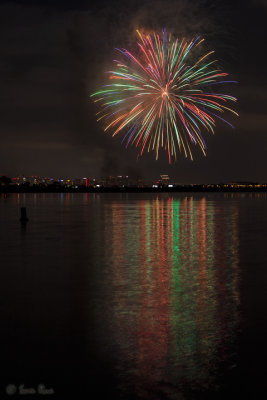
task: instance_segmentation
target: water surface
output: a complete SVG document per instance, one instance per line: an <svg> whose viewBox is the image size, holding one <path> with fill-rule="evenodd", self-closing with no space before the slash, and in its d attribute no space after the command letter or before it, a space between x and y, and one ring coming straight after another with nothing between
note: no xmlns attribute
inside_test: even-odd
<svg viewBox="0 0 267 400"><path fill-rule="evenodd" d="M266 309L267 291L266 255L266 231L267 215L265 194L136 194L14 194L0 196L1 261L1 327L2 361L5 371L2 392L8 383L28 385L35 388L40 382L54 388L56 397L67 393L126 399L186 399L233 398L237 395L265 393L266 351L265 337L267 328ZM24 227L18 222L20 206L27 206L29 221Z"/></svg>

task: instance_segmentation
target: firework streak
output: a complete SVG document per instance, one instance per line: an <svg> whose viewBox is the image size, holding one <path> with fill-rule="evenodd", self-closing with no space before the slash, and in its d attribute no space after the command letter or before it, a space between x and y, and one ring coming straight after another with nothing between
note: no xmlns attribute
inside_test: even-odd
<svg viewBox="0 0 267 400"><path fill-rule="evenodd" d="M121 60L114 60L116 67L112 71L108 71L110 82L91 95L94 101L101 103L101 110L97 113L99 121L104 121L105 131L110 130L114 136L123 132L122 142L126 143L126 147L131 143L140 149L141 156L146 148L146 151L155 150L157 160L160 146L167 150L170 164L172 156L176 159L177 148L187 157L193 158L191 149L192 145L199 145L204 155L206 155L206 145L201 133L201 128L214 134L215 121L217 117L233 127L218 114L228 111L239 115L234 111L225 105L230 101L236 101L237 99L229 95L213 92L213 85L232 82L224 80L228 74L223 72L215 66L216 60L206 61L214 51L201 55L198 47L204 39L197 38L190 41L174 39L164 30L161 35L154 33L150 35L145 35L137 31L140 39L136 56L125 49L117 49L121 55Z"/></svg>

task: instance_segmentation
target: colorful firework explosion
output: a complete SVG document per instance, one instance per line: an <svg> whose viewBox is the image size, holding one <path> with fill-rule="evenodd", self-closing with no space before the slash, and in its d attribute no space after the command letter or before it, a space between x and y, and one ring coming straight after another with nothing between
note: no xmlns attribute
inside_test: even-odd
<svg viewBox="0 0 267 400"><path fill-rule="evenodd" d="M146 150L156 150L156 159L158 159L159 148L163 147L168 151L169 163L171 163L171 157L176 158L177 149L187 157L193 159L191 145L199 145L204 155L206 155L206 145L201 133L201 128L214 134L215 121L217 117L233 127L230 123L217 114L222 113L226 110L238 115L235 111L224 105L229 101L236 101L237 99L229 95L213 92L212 85L233 82L222 80L228 75L215 66L216 60L206 61L214 51L204 54L199 54L199 46L204 39L197 38L190 41L174 39L164 30L161 35L155 33L147 35L137 32L140 39L136 56L125 49L117 49L121 55L121 60L115 60L116 66L113 71L108 71L110 83L103 86L102 89L91 95L95 100L101 104L101 110L97 113L98 121L103 120L105 126L104 131L111 130L114 136L121 132L125 133L121 142L126 142L126 147L131 143L140 148L140 156Z"/></svg>

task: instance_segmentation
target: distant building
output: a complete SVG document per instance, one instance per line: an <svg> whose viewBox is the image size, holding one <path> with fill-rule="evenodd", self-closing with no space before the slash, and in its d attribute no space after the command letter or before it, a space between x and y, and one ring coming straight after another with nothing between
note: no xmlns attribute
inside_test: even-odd
<svg viewBox="0 0 267 400"><path fill-rule="evenodd" d="M163 174L161 175L160 176L160 177L158 181L158 184L161 186L168 186L170 183L170 179L168 175L167 174Z"/></svg>
<svg viewBox="0 0 267 400"><path fill-rule="evenodd" d="M122 176L117 176L116 179L116 185L120 187L128 187L129 185L129 176L124 176L120 175Z"/></svg>

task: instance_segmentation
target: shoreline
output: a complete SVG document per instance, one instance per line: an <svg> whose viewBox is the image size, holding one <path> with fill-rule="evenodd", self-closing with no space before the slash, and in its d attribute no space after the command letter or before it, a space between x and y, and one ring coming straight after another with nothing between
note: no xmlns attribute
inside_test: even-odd
<svg viewBox="0 0 267 400"><path fill-rule="evenodd" d="M64 188L60 187L56 188L36 188L30 187L26 188L18 187L0 187L0 194L17 193L188 193L200 192L213 193L238 193L242 192L255 193L260 193L267 192L267 187L259 187L261 188L254 187L250 188L250 187L241 188L229 187L225 188L219 187L214 187L212 188L195 185L194 187L182 186L174 187L170 188L168 187L156 188L146 187L142 188L134 187L114 187L86 188L82 187L76 188Z"/></svg>

